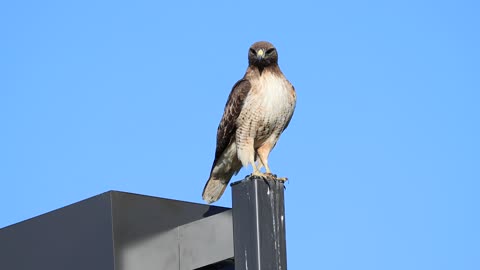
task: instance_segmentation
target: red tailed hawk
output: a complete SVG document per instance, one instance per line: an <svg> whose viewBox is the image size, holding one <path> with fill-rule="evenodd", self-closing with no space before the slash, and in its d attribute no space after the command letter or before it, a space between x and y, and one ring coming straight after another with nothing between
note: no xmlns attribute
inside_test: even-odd
<svg viewBox="0 0 480 270"><path fill-rule="evenodd" d="M269 42L262 41L255 43L250 47L248 55L249 65L243 78L234 85L227 102L217 132L217 141L215 157L209 178L204 188L202 197L208 203L215 202L220 198L232 176L237 173L244 166L252 165L253 169L252 176L273 177L268 164L268 156L289 123L293 114L296 102L296 95L293 85L285 78L278 65L278 56L276 48ZM265 167L265 174L260 171L261 166ZM258 160L258 165L254 162Z"/></svg>

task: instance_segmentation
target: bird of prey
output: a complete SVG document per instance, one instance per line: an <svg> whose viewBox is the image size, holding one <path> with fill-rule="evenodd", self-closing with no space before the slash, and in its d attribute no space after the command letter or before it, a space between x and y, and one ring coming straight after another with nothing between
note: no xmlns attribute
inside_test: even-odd
<svg viewBox="0 0 480 270"><path fill-rule="evenodd" d="M294 88L281 71L278 65L278 54L276 48L269 42L261 41L253 44L249 49L248 58L249 65L243 78L234 85L228 98L217 132L217 141L215 155L209 178L204 188L202 196L207 203L215 202L220 198L232 176L238 173L242 166L246 167L250 164L253 169L252 176L269 177L275 177L272 173L268 164L268 158L269 154L276 144L281 134L287 127L292 117L296 102L296 94ZM265 167L265 174L260 171L261 167ZM254 162L258 161L258 165Z"/></svg>

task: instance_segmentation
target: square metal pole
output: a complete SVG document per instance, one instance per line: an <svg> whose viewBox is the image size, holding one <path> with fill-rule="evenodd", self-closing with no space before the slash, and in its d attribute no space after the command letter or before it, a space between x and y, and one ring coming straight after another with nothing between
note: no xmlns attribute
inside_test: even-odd
<svg viewBox="0 0 480 270"><path fill-rule="evenodd" d="M283 270L287 269L286 256L285 222L284 205L284 186L283 182L272 180L266 180L256 177L247 177L246 179L232 184L232 201L234 245L235 269L242 270Z"/></svg>

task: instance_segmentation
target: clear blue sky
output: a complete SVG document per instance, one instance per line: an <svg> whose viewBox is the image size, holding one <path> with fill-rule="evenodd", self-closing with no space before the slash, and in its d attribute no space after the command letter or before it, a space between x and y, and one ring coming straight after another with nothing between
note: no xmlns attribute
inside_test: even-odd
<svg viewBox="0 0 480 270"><path fill-rule="evenodd" d="M480 269L480 5L478 1L297 1L287 4L271 1L244 1L234 4L228 2L88 1L2 1L0 7L0 228L112 189L200 203L202 190L213 161L216 130L230 89L246 70L248 48L254 41L267 40L278 46L280 67L299 93L294 119L272 153L270 163L272 170L280 176L289 176L286 193L286 213L289 269ZM230 188L216 205L231 206ZM243 169L236 180L252 171Z"/></svg>

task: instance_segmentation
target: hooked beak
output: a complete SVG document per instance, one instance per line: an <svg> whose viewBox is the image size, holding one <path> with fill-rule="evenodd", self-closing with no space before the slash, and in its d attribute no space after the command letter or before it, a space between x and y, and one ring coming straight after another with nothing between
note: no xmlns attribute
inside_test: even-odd
<svg viewBox="0 0 480 270"><path fill-rule="evenodd" d="M257 52L256 58L258 59L256 60L261 60L263 59L265 55L265 51L263 49L259 49Z"/></svg>

